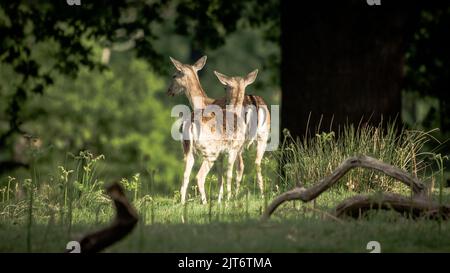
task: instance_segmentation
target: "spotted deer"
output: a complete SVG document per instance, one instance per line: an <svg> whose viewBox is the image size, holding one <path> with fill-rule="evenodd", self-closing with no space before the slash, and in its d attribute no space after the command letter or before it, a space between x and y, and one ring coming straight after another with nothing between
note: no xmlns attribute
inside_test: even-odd
<svg viewBox="0 0 450 273"><path fill-rule="evenodd" d="M221 83L227 87L227 96L219 99L209 98L204 91L200 83L197 72L203 68L206 62L206 55L192 65L182 63L170 57L171 60L177 70L167 92L170 97L184 93L187 97L193 109L194 113L203 110L208 106L215 105L225 110L230 103L236 103L236 97L232 97L234 93L233 84L238 77L228 77L217 72L216 75ZM263 180L261 172L261 161L265 151L270 129L270 117L268 108L265 102L260 96L246 95L243 92L240 97L242 101L241 107L254 106L255 111L248 111L246 120L253 119L257 120L255 130L245 129L245 141L243 146L249 147L256 140L257 145L255 161L258 185L263 195ZM187 148L188 144L184 142L185 160L185 168L181 190L181 200L184 204L191 170L194 163L194 154ZM240 148L235 156L236 164L236 193L238 192L244 169L244 164L242 156L243 147ZM216 158L209 163L203 163L197 177L200 192L205 190L200 184L204 184L204 180L207 174ZM232 167L228 161L227 168L227 184L228 198L231 193L231 182L229 173ZM220 192L219 193L219 202L222 197L223 187L221 179L219 179ZM246 85L250 84L245 81L240 83ZM245 126L249 127L250 122L246 122ZM206 202L202 196L202 202Z"/></svg>

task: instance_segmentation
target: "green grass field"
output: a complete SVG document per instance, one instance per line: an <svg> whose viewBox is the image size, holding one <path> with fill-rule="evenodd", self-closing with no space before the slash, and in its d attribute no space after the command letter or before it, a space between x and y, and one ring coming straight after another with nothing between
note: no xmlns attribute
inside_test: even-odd
<svg viewBox="0 0 450 273"><path fill-rule="evenodd" d="M265 197L260 199L254 179L253 159L246 154L246 173L240 195L228 202L217 205L217 173L213 172L207 177L206 190L210 201L208 205L201 205L196 186L191 183L187 205L181 206L179 192L166 193L158 192L155 184L166 182L154 180L154 175L138 174L120 181L129 199L139 213L140 219L137 226L129 236L105 251L110 252L368 252L366 246L369 241L379 241L382 252L450 252L450 222L425 219L410 219L393 212L372 211L359 219L338 219L332 216L334 207L345 199L357 194L372 194L383 192L409 193L409 189L398 181L374 171L362 169L351 170L339 182L312 202L305 204L298 201L286 203L278 209L269 221L260 221L261 214L274 197L284 191L290 189L299 181L309 187L331 172L345 159L353 155L363 154L372 156L418 177L433 193L435 201L446 204L450 204L450 190L445 187L446 176L445 167L447 157L426 148L427 142L432 138L428 132L402 129L399 133L392 125L386 130L380 127L347 127L339 134L318 134L302 141L291 139L288 133L278 151L266 156L263 162L263 172L265 180ZM103 192L107 174L98 173L98 168L106 157L82 151L69 162L56 166L45 175L35 166L31 167L30 177L8 177L0 182L0 252L64 252L67 242L80 239L84 235L107 225L115 215L111 201ZM282 166L284 172L279 172L278 166Z"/></svg>
<svg viewBox="0 0 450 273"><path fill-rule="evenodd" d="M450 252L450 224L446 222L431 221L426 219L412 220L391 212L375 212L358 220L350 219L335 219L327 214L338 201L351 195L347 193L331 192L319 197L315 205L310 203L291 202L282 206L269 221L263 222L258 219L265 202L252 195L242 197L225 205L200 205L198 199L191 200L186 207L176 203L173 199L157 198L153 206L140 207L140 221L133 232L120 242L110 248L105 252L370 252L366 248L368 241L380 241L382 252ZM77 209L73 211L74 217L71 227L55 222L50 218L42 218L32 223L28 233L28 223L0 223L0 252L63 252L68 241L79 239L82 235L106 225L113 214L112 208L105 207L100 216L91 211ZM444 198L448 200L447 190Z"/></svg>

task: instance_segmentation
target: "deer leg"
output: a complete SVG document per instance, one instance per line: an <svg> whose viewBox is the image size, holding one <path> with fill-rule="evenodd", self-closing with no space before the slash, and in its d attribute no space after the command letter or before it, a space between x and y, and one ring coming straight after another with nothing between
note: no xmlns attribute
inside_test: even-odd
<svg viewBox="0 0 450 273"><path fill-rule="evenodd" d="M194 158L193 151L191 150L189 150L186 155L185 158L185 168L183 178L183 183L180 191L181 195L181 203L184 204L186 200L186 195L188 187L191 172L195 161Z"/></svg>
<svg viewBox="0 0 450 273"><path fill-rule="evenodd" d="M237 158L236 171L236 196L239 192L240 186L240 184L242 180L244 169L244 163L242 153L242 149L238 154Z"/></svg>
<svg viewBox="0 0 450 273"><path fill-rule="evenodd" d="M267 145L267 141L265 140L257 140L257 147L255 163L256 168L257 180L258 186L260 190L261 194L261 196L264 196L264 187L263 178L261 172L261 162Z"/></svg>
<svg viewBox="0 0 450 273"><path fill-rule="evenodd" d="M207 202L205 190L204 188L205 182L206 177L210 170L213 164L213 161L208 160L204 160L197 175L197 182L199 190L201 196L201 200L202 204L207 204Z"/></svg>
<svg viewBox="0 0 450 273"><path fill-rule="evenodd" d="M218 199L218 203L222 203L221 202L223 198L223 156L220 156L216 165L217 167L218 176L219 194Z"/></svg>
<svg viewBox="0 0 450 273"><path fill-rule="evenodd" d="M231 184L232 180L233 168L237 155L237 153L235 152L230 152L228 156L227 169L226 177L227 183L227 200L230 200L231 198L232 191L231 190Z"/></svg>

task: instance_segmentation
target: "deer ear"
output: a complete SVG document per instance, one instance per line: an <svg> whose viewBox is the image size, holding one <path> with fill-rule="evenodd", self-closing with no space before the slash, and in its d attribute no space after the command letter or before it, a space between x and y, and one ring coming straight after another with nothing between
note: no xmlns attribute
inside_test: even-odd
<svg viewBox="0 0 450 273"><path fill-rule="evenodd" d="M219 80L223 85L228 86L230 81L230 78L227 76L216 71L214 71L214 73Z"/></svg>
<svg viewBox="0 0 450 273"><path fill-rule="evenodd" d="M256 79L258 73L258 69L255 69L255 70L251 72L247 75L245 79L246 85L252 84Z"/></svg>
<svg viewBox="0 0 450 273"><path fill-rule="evenodd" d="M206 55L202 57L196 61L196 62L193 66L196 71L198 71L202 69L206 63L207 57Z"/></svg>
<svg viewBox="0 0 450 273"><path fill-rule="evenodd" d="M170 59L174 65L177 70L181 72L183 69L183 64L177 60L169 56Z"/></svg>

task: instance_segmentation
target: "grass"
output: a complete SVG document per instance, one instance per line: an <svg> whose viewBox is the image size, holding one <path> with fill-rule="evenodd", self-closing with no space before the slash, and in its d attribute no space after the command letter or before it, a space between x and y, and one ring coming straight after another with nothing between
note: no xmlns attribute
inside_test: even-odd
<svg viewBox="0 0 450 273"><path fill-rule="evenodd" d="M383 252L421 252L450 251L450 222L432 221L425 219L412 220L391 212L373 212L358 220L333 218L330 213L339 202L358 193L372 194L381 191L392 191L407 194L407 189L390 178L368 170L351 170L337 185L308 204L289 202L281 206L268 222L261 222L259 218L264 209L273 198L299 181L308 187L330 172L346 157L359 154L366 154L392 164L418 177L432 189L433 198L440 203L450 203L450 189L444 188L445 172L444 167L448 157L423 149L432 138L429 132L401 129L397 130L392 124L385 127L381 125L377 127L346 126L341 132L316 134L302 141L292 138L288 133L279 151L265 157L263 162L266 185L265 198L260 198L254 178L254 171L249 163L240 195L228 202L217 204L217 186L215 174L208 176L206 187L210 200L209 205L200 205L197 187L192 186L187 204L181 206L178 190L171 196L161 196L154 192L154 175L145 176L138 174L120 181L140 216L139 224L129 237L108 249L109 252L368 252L366 246L369 241L379 241ZM108 224L114 215L111 202L103 193L104 182L97 169L97 163L105 158L83 151L55 169L47 178L33 167L29 178L20 179L9 176L0 190L0 252L63 252L68 241L79 239L83 235ZM277 162L282 162L283 170L277 174ZM245 160L252 161L252 156L246 153Z"/></svg>
<svg viewBox="0 0 450 273"><path fill-rule="evenodd" d="M434 159L437 154L433 151L425 151L424 147L431 142L440 143L431 135L435 130L427 132L416 130L409 130L405 128L399 128L393 123L385 124L381 123L377 126L361 125L356 126L352 124L346 125L339 132L321 133L317 132L314 136L305 137L301 140L292 137L288 131L284 131L285 138L279 151L276 155L283 167L279 172L284 188L292 188L297 181L307 186L320 180L325 174L329 173L347 158L356 155L368 155L398 167L418 177L423 181L429 181L436 171L442 169L436 165ZM369 171L361 169L357 169L346 175L342 180L341 187L347 190L364 192L369 191L385 191L404 192L408 189L391 178L374 171Z"/></svg>
<svg viewBox="0 0 450 273"><path fill-rule="evenodd" d="M315 205L316 211L304 208L313 208L313 204L288 203L276 212L272 220L265 222L259 221L259 213L262 200L255 196L249 196L249 213L237 207L244 200L232 202L226 207L219 207L216 203L212 207L213 213L211 221L209 215L209 207L198 204L197 200L190 203L185 214L183 206L171 204L174 200L158 198L153 222L146 216L141 213L141 221L133 232L125 239L107 250L107 252L259 252L365 252L367 243L374 240L380 242L383 252L450 252L450 223L444 222L440 225L436 222L423 219L413 220L402 217L395 213L385 212L374 212L359 220L350 219L338 221L321 213L334 204L337 196L344 198L340 193L325 194ZM68 241L78 239L84 234L107 224L106 218L96 225L94 221L85 221L74 223L69 234L67 227L56 223L34 223L32 231L31 252L63 252ZM21 224L1 223L0 228L0 252L27 252L27 235ZM450 197L447 189L444 195L447 201Z"/></svg>

